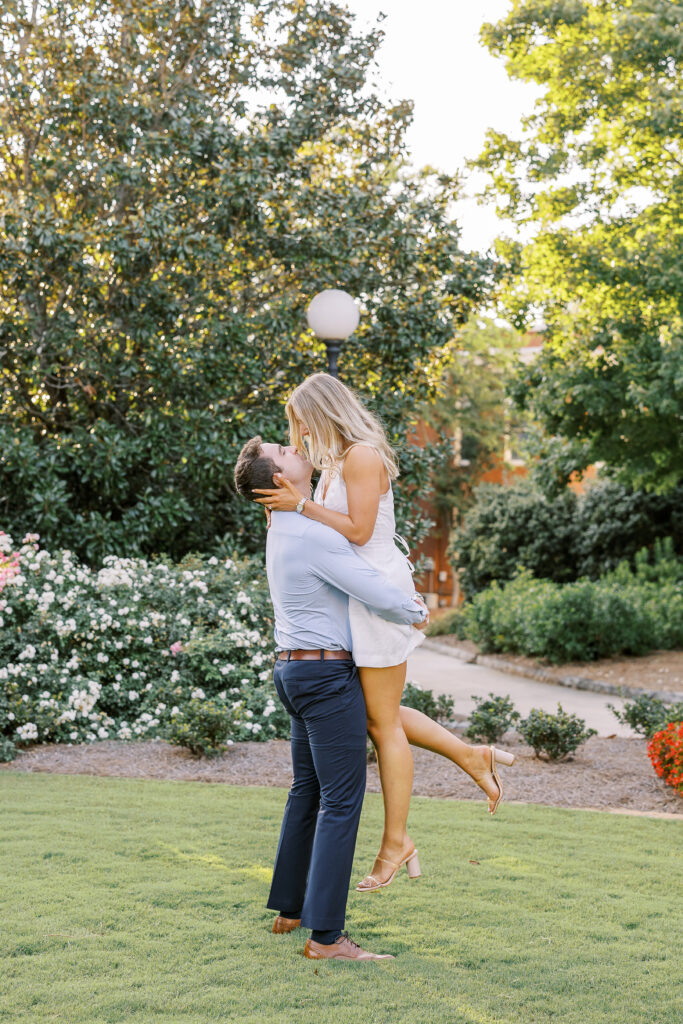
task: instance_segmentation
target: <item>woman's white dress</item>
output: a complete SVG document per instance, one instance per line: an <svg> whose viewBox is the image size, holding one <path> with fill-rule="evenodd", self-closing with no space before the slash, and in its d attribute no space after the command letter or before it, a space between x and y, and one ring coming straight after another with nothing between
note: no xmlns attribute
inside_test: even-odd
<svg viewBox="0 0 683 1024"><path fill-rule="evenodd" d="M424 639L423 634L412 626L392 623L371 612L362 602L349 597L349 615L354 662L360 667L390 667L404 662L408 656ZM377 519L373 533L367 544L361 546L352 544L353 549L367 562L409 595L415 594L411 565L407 557L395 544L395 522L393 493L390 482L388 491L380 497ZM347 487L340 472L330 473L329 469L322 473L314 494L315 503L348 515Z"/></svg>

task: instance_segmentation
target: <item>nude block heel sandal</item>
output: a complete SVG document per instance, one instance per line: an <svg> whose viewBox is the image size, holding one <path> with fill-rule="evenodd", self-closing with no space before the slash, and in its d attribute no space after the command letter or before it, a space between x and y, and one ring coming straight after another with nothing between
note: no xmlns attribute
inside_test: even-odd
<svg viewBox="0 0 683 1024"><path fill-rule="evenodd" d="M409 878L414 879L421 877L421 871L417 852L416 850L406 863L406 867Z"/></svg>
<svg viewBox="0 0 683 1024"><path fill-rule="evenodd" d="M397 864L385 858L379 857L376 859L390 865L393 869L391 875L384 881L379 881L375 876L371 874L365 877L361 883L356 887L356 891L363 892L372 892L389 886L393 881L401 867L405 865L410 878L415 879L421 877L421 873L417 851L415 848Z"/></svg>
<svg viewBox="0 0 683 1024"><path fill-rule="evenodd" d="M498 787L499 794L493 805L489 799L489 812L493 815L501 801L503 796L503 789L501 781L496 769L496 762L508 766L512 766L515 760L515 756L508 752L499 749L492 745L490 748L491 754L491 773Z"/></svg>

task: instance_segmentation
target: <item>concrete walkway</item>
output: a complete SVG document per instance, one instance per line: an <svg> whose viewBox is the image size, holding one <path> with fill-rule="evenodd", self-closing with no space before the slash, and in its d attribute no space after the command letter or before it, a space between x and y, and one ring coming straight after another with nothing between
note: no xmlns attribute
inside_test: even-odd
<svg viewBox="0 0 683 1024"><path fill-rule="evenodd" d="M448 694L455 699L455 713L468 716L475 707L471 695L486 697L491 691L496 695L510 695L518 711L525 717L534 706L555 713L559 702L566 712L575 713L585 720L588 727L596 729L599 735L637 736L628 726L622 726L606 705L610 703L621 709L625 702L617 697L540 682L475 664L468 664L451 656L419 648L408 659L407 679L437 693Z"/></svg>

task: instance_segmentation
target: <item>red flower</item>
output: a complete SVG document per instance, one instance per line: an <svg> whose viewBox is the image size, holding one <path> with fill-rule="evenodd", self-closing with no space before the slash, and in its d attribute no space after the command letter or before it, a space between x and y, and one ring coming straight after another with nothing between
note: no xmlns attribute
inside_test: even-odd
<svg viewBox="0 0 683 1024"><path fill-rule="evenodd" d="M664 729L654 734L648 743L648 754L656 773L660 777L677 792L683 796L683 721L669 723Z"/></svg>

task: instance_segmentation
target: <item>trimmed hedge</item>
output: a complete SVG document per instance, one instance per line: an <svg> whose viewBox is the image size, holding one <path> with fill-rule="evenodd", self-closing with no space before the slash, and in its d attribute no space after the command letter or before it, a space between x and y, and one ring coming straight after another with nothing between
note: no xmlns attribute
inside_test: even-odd
<svg viewBox="0 0 683 1024"><path fill-rule="evenodd" d="M579 497L569 490L549 500L527 480L508 486L485 484L475 489L476 498L461 527L453 532L448 555L460 570L463 589L469 598L496 581L502 583L513 578L520 568L525 568L537 578L551 580L556 583L571 582L583 577L594 579L614 569L623 559L633 563L637 552L644 547L652 549L656 541L669 537L677 554L683 554L683 485L667 496L632 491L612 481L598 481Z"/></svg>
<svg viewBox="0 0 683 1024"><path fill-rule="evenodd" d="M511 651L560 663L570 661L589 661L618 654L641 655L652 649L675 649L683 646L683 560L673 559L668 545L669 559L661 552L651 561L646 551L637 556L635 571L625 562L613 572L596 581L586 579L562 585L537 579L527 570L523 570L512 580L502 586L496 582L474 598L463 610L468 638L479 644L484 651Z"/></svg>

